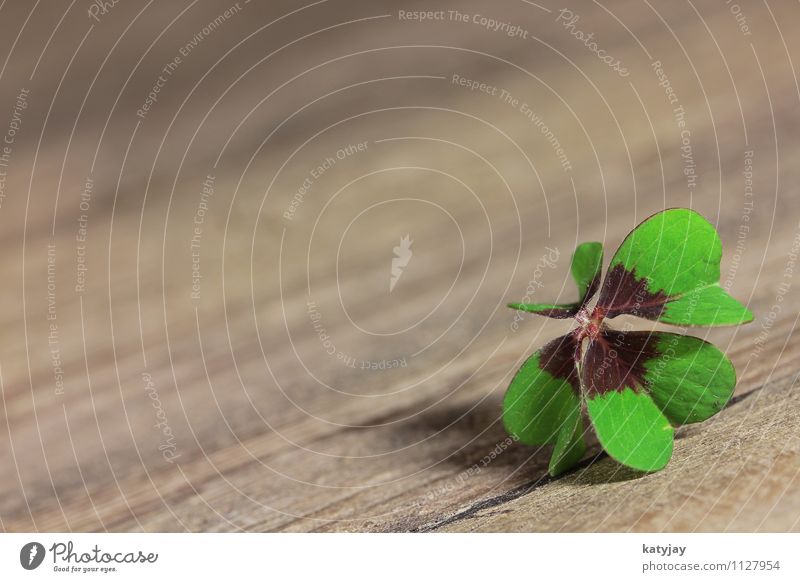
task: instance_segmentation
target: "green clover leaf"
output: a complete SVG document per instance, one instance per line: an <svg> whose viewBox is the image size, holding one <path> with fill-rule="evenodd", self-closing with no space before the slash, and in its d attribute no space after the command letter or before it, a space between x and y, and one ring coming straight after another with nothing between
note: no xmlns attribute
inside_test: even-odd
<svg viewBox="0 0 800 582"><path fill-rule="evenodd" d="M711 344L695 337L665 332L615 331L604 320L626 314L678 325L734 325L752 321L753 315L719 286L722 246L714 227L700 215L689 209L676 208L663 211L645 220L628 235L612 259L601 289L599 284L603 250L599 243L584 243L575 250L571 271L580 291L578 302L567 304L509 304L512 308L556 318L574 317L579 326L571 332L546 344L526 361L511 381L503 402L503 420L507 431L527 445L554 444L548 472L555 476L573 467L585 454L583 408L604 450L619 463L641 471L658 471L668 463L672 453L675 426L704 421L720 411L732 396L736 381L735 369L726 356ZM591 313L587 305L600 287L599 299Z"/></svg>
<svg viewBox="0 0 800 582"><path fill-rule="evenodd" d="M601 243L591 242L578 245L572 257L571 271L579 290L579 296L578 301L566 304L558 304L538 303L534 304L518 303L509 303L508 307L522 311L534 313L560 319L574 317L588 300L595 294L599 284L602 265L603 252Z"/></svg>
<svg viewBox="0 0 800 582"><path fill-rule="evenodd" d="M676 325L718 326L742 324L753 320L752 313L725 292L719 285L722 245L716 230L705 218L691 209L677 208L657 213L644 221L628 235L612 259L597 306L609 319L625 313Z"/></svg>

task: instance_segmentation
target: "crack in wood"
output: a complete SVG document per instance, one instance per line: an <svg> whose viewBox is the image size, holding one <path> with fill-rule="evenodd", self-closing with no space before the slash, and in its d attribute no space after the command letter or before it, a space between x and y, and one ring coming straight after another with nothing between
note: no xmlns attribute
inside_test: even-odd
<svg viewBox="0 0 800 582"><path fill-rule="evenodd" d="M556 481L579 470L587 468L594 463L608 456L603 450L595 455L580 462L570 471L556 477L545 475L534 480L514 488L502 494L479 501L452 515L406 531L414 533L426 533L433 532L457 522L468 520L474 517L481 511L502 505L520 498L546 485ZM762 389L764 384L749 391L731 398L725 408L727 409L740 403Z"/></svg>

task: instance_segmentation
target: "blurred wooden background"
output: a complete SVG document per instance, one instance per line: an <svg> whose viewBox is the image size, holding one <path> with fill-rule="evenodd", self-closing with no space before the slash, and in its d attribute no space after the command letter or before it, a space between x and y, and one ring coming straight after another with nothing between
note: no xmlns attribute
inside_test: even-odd
<svg viewBox="0 0 800 582"><path fill-rule="evenodd" d="M91 3L13 1L0 6L0 135L0 224L3 295L0 353L0 526L4 530L257 531L787 531L800 529L798 359L798 302L800 88L798 82L800 6L795 2L587 2L565 6L550 1L440 2L430 20L413 20L426 2L146 2L125 1L104 9ZM740 373L736 399L718 418L679 431L673 462L661 473L638 478L602 456L555 480L545 477L549 451L508 443L500 421L500 400L510 377L528 354L570 324L526 317L517 322L506 301L572 299L568 260L577 241L603 240L608 258L630 228L650 214L670 206L692 206L717 225L725 248L722 283L756 313L756 322L739 329L692 330L725 349ZM406 235L412 242L400 274L390 292L394 251Z"/></svg>

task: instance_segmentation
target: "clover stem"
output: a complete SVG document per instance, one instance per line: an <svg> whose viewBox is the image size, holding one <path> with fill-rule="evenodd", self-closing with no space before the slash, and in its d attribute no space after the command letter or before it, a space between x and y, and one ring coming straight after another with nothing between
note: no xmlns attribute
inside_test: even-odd
<svg viewBox="0 0 800 582"><path fill-rule="evenodd" d="M575 319L579 326L576 334L579 342L586 338L595 339L600 333L602 327L602 323L605 316L604 310L596 306L590 315L587 307L582 307L576 315Z"/></svg>

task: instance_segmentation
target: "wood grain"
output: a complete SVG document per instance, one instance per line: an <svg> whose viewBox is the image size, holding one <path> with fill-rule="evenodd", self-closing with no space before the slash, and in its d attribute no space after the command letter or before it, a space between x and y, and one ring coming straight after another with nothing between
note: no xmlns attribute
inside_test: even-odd
<svg viewBox="0 0 800 582"><path fill-rule="evenodd" d="M429 9L427 3L329 1L303 9L293 2L119 3L95 21L81 8L36 9L19 0L0 7L0 54L8 58L0 74L0 135L14 124L0 204L3 279L0 440L0 528L11 531L799 531L800 405L797 393L800 218L798 210L800 103L797 5L773 1L743 6L739 19L726 3L593 2L573 6L573 26L556 2L445 2L443 20L413 21L398 12ZM693 206L716 224L724 243L722 282L757 315L755 323L736 329L690 330L725 349L740 374L735 399L717 418L679 431L673 459L665 471L642 477L622 469L593 446L579 468L555 480L546 476L549 451L509 443L501 425L500 400L511 375L531 351L570 325L527 316L519 323L503 305L533 291L536 300L571 300L568 258L577 241L603 240L608 257L629 230L649 214L670 206ZM390 294L393 249L408 234L414 254ZM575 31L594 34L598 47L625 65L627 77L605 65ZM161 86L149 109L138 115L162 75ZM479 82L472 91L457 79Z"/></svg>

